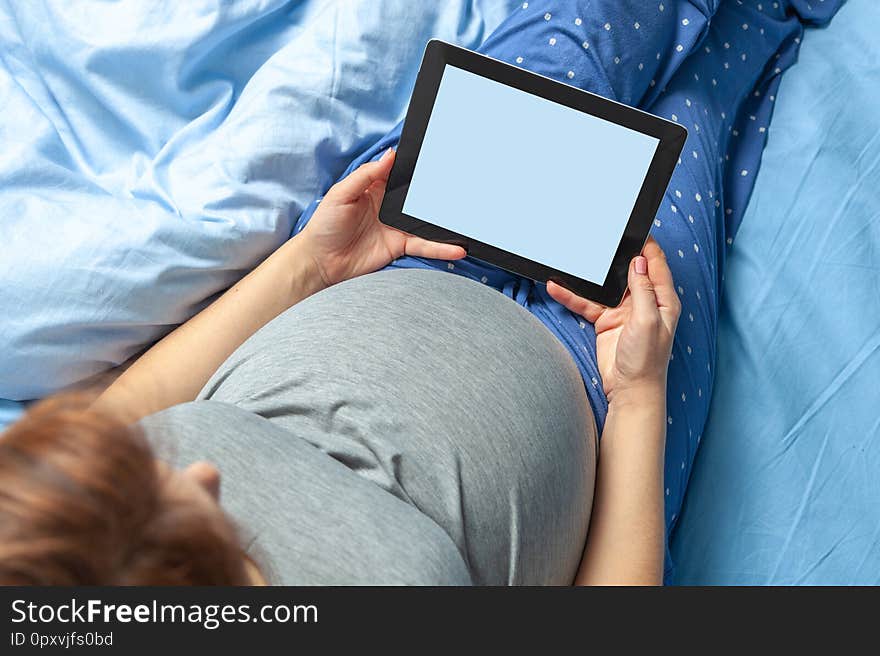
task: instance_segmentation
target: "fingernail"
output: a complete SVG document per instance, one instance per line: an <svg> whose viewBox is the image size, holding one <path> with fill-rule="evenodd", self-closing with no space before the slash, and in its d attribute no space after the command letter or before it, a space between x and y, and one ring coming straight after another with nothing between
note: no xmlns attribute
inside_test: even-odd
<svg viewBox="0 0 880 656"><path fill-rule="evenodd" d="M388 148L382 156L380 160L381 161L383 161L390 157L393 152L394 152L393 148Z"/></svg>
<svg viewBox="0 0 880 656"><path fill-rule="evenodd" d="M639 256L635 258L635 262L634 267L637 274L643 275L647 275L647 260L644 256Z"/></svg>

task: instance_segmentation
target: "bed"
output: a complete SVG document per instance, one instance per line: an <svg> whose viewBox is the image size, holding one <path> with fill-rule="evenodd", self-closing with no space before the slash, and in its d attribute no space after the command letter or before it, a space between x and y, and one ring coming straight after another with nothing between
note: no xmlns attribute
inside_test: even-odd
<svg viewBox="0 0 880 656"><path fill-rule="evenodd" d="M27 402L90 379L130 359L199 309L285 239L304 208L340 175L350 161L401 120L425 40L433 36L475 48L520 1L454 0L443 2L319 0L163 4L160 19L127 2L105 8L108 29L97 29L60 2L17 5L0 0L0 95L6 111L0 125L0 238L5 254L0 260L0 428L16 418ZM871 583L880 578L880 485L873 474L880 462L880 391L880 225L876 181L880 179L880 118L868 108L880 106L880 52L871 31L880 25L880 7L869 0L850 0L828 29L808 31L799 64L786 75L754 197L729 255L713 408L672 544L679 583Z"/></svg>
<svg viewBox="0 0 880 656"><path fill-rule="evenodd" d="M716 383L709 418L672 545L679 584L880 584L880 233L880 47L875 36L880 24L880 4L867 0L849 0L827 29L807 32L797 65L784 78L754 194L728 260L718 341Z"/></svg>

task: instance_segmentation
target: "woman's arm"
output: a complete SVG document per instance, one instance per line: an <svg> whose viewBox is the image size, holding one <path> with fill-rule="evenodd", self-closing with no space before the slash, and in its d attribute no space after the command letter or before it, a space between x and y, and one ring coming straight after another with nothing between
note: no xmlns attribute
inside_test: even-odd
<svg viewBox="0 0 880 656"><path fill-rule="evenodd" d="M577 585L661 585L663 580L664 538L663 468L665 440L665 388L619 397L611 402L600 444L599 465L590 526L583 559L576 581Z"/></svg>
<svg viewBox="0 0 880 656"><path fill-rule="evenodd" d="M583 558L576 581L578 585L599 584L661 584L663 575L664 539L663 469L666 430L666 376L672 343L680 311L680 304L665 257L655 241L649 240L643 255L634 259L629 269L629 293L618 308L606 308L581 298L553 283L548 284L548 292L558 301L595 324L597 336L597 361L610 406L600 444L597 479L590 528Z"/></svg>
<svg viewBox="0 0 880 656"><path fill-rule="evenodd" d="M256 331L296 303L328 286L380 269L404 254L437 259L459 259L466 254L461 247L431 242L396 231L378 222L378 213L394 158L394 151L388 151L382 159L362 166L330 190L304 230L281 247L259 266L205 310L158 343L121 375L95 402L96 407L115 412L132 421L180 403L192 401L224 360Z"/></svg>
<svg viewBox="0 0 880 656"><path fill-rule="evenodd" d="M124 372L96 401L96 408L114 411L133 421L177 404L195 399L198 393L224 360L256 331L296 303L323 288L324 284L305 248L304 242L295 236L205 310L161 340Z"/></svg>

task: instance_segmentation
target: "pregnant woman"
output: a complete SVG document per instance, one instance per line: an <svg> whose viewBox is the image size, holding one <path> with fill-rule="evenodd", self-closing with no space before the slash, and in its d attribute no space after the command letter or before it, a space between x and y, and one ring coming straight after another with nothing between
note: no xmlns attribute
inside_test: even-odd
<svg viewBox="0 0 880 656"><path fill-rule="evenodd" d="M685 123L691 135L655 224L655 238L629 266L630 293L619 309L600 308L554 285L545 288L466 259L458 247L429 243L387 229L375 217L394 154L366 164L396 142L399 130L384 139L300 221L297 235L215 303L153 348L110 387L91 409L60 399L36 407L0 438L0 581L7 583L377 583L480 584L660 583L662 579L664 534L673 527L708 405L723 254L745 207L782 70L794 61L804 20L826 20L837 3L671 0L667 2L526 2L481 49L491 55ZM222 511L218 471L223 473Z"/></svg>
<svg viewBox="0 0 880 656"><path fill-rule="evenodd" d="M613 407L605 426L596 502L586 552L596 469L596 428L577 368L562 345L525 309L480 283L434 271L389 271L363 276L406 254L453 260L465 256L461 248L410 238L379 223L377 213L394 155L390 151L381 161L364 165L328 193L308 227L210 307L149 351L109 388L95 405L107 413L122 410L144 418L137 429L59 400L33 410L0 440L0 581L56 583L327 583L488 584L597 582L660 583L663 557L662 475L665 373L679 308L670 273L656 243L632 263L619 340L608 341ZM209 459L179 472L154 460L143 433L165 459L182 465ZM238 536L218 504L219 470L223 473L223 504L241 528Z"/></svg>

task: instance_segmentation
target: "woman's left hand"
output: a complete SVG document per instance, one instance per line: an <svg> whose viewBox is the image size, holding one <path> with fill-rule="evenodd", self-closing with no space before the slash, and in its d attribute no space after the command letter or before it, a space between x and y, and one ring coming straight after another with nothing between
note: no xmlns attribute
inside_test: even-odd
<svg viewBox="0 0 880 656"><path fill-rule="evenodd" d="M395 157L394 150L388 150L379 161L364 164L330 189L299 237L304 246L304 251L312 257L324 285L328 286L381 269L403 255L445 260L457 260L466 256L466 251L459 246L433 242L398 231L381 223L378 217L387 182Z"/></svg>
<svg viewBox="0 0 880 656"><path fill-rule="evenodd" d="M617 308L608 308L583 298L553 282L548 282L547 289L550 296L573 312L595 324L597 361L605 393L610 401L620 396L642 399L647 398L646 390L653 390L665 395L668 363L682 305L676 293L673 277L661 247L653 238L649 238L642 255L632 260L628 276L629 288L622 303ZM627 395L626 390L633 390L633 394Z"/></svg>

